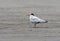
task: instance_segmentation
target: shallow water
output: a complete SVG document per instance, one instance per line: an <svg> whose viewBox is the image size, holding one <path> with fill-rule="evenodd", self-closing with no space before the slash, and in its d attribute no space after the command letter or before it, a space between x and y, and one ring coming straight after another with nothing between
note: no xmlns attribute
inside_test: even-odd
<svg viewBox="0 0 60 41"><path fill-rule="evenodd" d="M5 0L0 0L0 41L60 41L60 1L52 0L36 0L38 1L34 0L28 0L30 1L26 0L27 1L23 0L25 1L21 0L16 0L18 1L14 0L7 0L3 1ZM45 24L41 23L43 24L39 24L38 23L37 28L32 28L32 23L31 25L27 16L25 16L26 12L30 12L28 13L32 12L37 16L40 18L47 20L48 20L48 23Z"/></svg>
<svg viewBox="0 0 60 41"><path fill-rule="evenodd" d="M42 6L41 8L42 10L41 10L42 12L41 13L37 11L38 10L38 8L40 9L40 7L35 7L35 11L34 12L36 16L38 16L39 18L42 18L42 19L48 20L49 22L45 24L39 24L37 25L38 28L32 28L32 25L29 23L28 17L25 16L25 13L30 11L29 10L32 10L33 7L29 7L29 8L24 8L22 6L21 11L19 11L19 8L17 7L14 8L12 7L12 8L3 8L3 10L0 8L1 10L0 10L0 39L1 41L17 41L18 40L18 41L27 41L27 40L29 41L30 40L30 41L40 41L41 40L41 41L45 41L46 40L46 41L57 41L60 40L59 38L60 38L60 14L54 11L54 9L53 9L53 11L50 10L49 12L48 9L50 9L47 7L46 8ZM45 13L44 9L43 8L45 8L45 10L47 10ZM51 8L53 8L52 6ZM56 7L54 7L55 9ZM42 7L43 7L43 8ZM48 8L48 9L47 9ZM34 9L33 10L34 10ZM31 11L32 12L32 11Z"/></svg>

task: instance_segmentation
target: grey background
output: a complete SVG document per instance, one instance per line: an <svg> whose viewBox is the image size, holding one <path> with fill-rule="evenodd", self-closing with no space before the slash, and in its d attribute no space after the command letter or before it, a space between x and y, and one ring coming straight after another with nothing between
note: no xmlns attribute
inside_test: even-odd
<svg viewBox="0 0 60 41"><path fill-rule="evenodd" d="M0 0L0 41L60 41L60 0ZM40 18L50 21L46 24L38 24L37 27L39 28L32 28L32 24L30 24L27 16L24 15L28 12L30 12L28 13L32 12L37 16Z"/></svg>

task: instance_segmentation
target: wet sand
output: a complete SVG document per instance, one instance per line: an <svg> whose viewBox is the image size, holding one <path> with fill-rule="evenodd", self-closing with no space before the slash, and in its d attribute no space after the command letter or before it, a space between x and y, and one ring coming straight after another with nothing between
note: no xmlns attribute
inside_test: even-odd
<svg viewBox="0 0 60 41"><path fill-rule="evenodd" d="M21 7L19 6L15 4L16 5L9 7L10 6L6 7L2 6L4 7L0 7L0 41L60 41L60 6L52 6L52 4L50 5L42 5L38 6L33 4L33 7L32 5L30 6L29 6L25 7L27 6L23 7L25 6ZM39 24L38 23L37 28L32 28L32 26L29 22L28 16L27 18L25 15L26 12L31 12L35 13L35 15L41 18L49 21L48 23L44 24ZM31 4L32 4L32 3L31 2ZM15 6L15 7L14 8L14 6Z"/></svg>

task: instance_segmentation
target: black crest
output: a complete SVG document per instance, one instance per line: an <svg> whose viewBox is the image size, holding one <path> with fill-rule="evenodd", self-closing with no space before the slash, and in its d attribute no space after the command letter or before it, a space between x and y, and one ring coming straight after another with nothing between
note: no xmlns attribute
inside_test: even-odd
<svg viewBox="0 0 60 41"><path fill-rule="evenodd" d="M34 14L32 13L30 14L34 16Z"/></svg>

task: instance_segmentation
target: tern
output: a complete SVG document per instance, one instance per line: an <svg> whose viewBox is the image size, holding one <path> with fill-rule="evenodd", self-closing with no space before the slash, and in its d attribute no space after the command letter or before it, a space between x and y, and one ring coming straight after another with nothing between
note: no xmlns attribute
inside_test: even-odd
<svg viewBox="0 0 60 41"><path fill-rule="evenodd" d="M25 15L30 17L29 18L30 22L34 24L34 26L32 27L36 28L36 24L43 23L47 23L49 21L45 20L44 20L35 16L34 13L29 14L28 12L27 14Z"/></svg>

